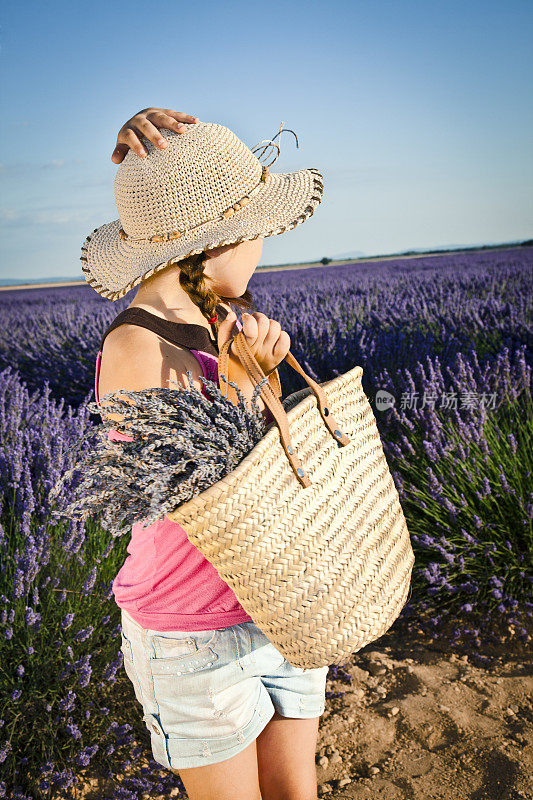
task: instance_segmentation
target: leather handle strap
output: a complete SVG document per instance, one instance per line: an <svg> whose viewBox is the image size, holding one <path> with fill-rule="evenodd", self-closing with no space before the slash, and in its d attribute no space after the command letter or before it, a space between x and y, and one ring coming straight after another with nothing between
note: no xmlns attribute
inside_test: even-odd
<svg viewBox="0 0 533 800"><path fill-rule="evenodd" d="M281 398L282 393L282 389L278 371L277 368L270 373L269 378L269 383L276 394L278 398Z"/></svg>
<svg viewBox="0 0 533 800"><path fill-rule="evenodd" d="M219 350L218 360L219 366L219 374L229 375L229 348L223 348ZM282 395L282 389L277 367L269 376L269 384L279 399ZM235 389L224 382L224 386L223 393L233 404L238 405L238 398ZM238 378L234 377L228 378L239 384ZM230 344L234 340L230 339Z"/></svg>
<svg viewBox="0 0 533 800"><path fill-rule="evenodd" d="M239 331L237 335L223 344L220 349L218 366L220 391L237 406L238 402L236 391L221 377L226 375L228 380L233 380L228 371L229 365L229 349L233 343L232 353L237 357L252 384L255 388L266 376L254 356L243 332ZM279 397L268 381L261 388L260 393L264 403L269 409L280 431L280 437L282 445L296 477L304 488L310 485L311 481L295 451L291 441L288 418ZM289 350L284 360L302 376L317 398L317 406L327 429L337 442L343 446L349 443L350 439L341 429L328 407L326 394L321 386L307 375Z"/></svg>

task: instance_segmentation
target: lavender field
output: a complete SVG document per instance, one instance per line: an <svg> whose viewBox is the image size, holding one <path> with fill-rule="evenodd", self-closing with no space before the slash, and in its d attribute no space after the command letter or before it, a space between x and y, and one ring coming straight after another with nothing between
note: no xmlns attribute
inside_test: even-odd
<svg viewBox="0 0 533 800"><path fill-rule="evenodd" d="M278 320L291 337L291 351L313 379L323 382L360 364L363 368L363 386L373 408L410 531L416 558L410 598L394 627L406 636L422 634L450 649L469 642L472 662L487 663L485 645L510 625L524 645L531 641L533 506L533 412L532 393L533 339L533 247L514 248L254 275L249 285L259 311ZM75 798L90 769L117 780L110 798L129 799L175 787L177 778L151 761L149 742L122 664L119 614L111 592L111 582L126 557L127 536L112 538L97 522L51 523L48 493L61 474L79 458L79 439L99 421L86 408L93 395L95 361L101 332L133 298L134 291L113 305L87 287L0 292L3 325L0 334L0 474L2 501L0 524L0 798ZM284 364L279 367L284 396L305 385L297 374ZM142 756L149 766L118 782ZM332 678L342 678L342 669L330 668Z"/></svg>

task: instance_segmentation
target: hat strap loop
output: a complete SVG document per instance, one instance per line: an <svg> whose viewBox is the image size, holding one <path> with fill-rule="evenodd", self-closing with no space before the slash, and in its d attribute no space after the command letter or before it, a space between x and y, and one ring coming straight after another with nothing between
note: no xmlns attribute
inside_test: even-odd
<svg viewBox="0 0 533 800"><path fill-rule="evenodd" d="M241 208L250 202L251 198L268 179L269 171L269 167L263 164L261 177L259 183L243 197L215 218L205 221L184 231L176 231L166 234L158 234L147 237L131 237L120 226L119 231L120 238L125 241L136 241L163 242L169 241L180 238L195 229L201 227L209 222L227 219L232 216Z"/></svg>

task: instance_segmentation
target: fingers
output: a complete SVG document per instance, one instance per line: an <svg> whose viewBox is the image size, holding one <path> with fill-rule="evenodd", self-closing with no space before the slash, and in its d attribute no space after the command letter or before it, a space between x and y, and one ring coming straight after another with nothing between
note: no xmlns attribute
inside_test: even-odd
<svg viewBox="0 0 533 800"><path fill-rule="evenodd" d="M255 357L268 374L284 357L286 353L282 353L283 347L287 345L284 337L280 340L283 334L280 323L259 312L255 312L253 315L243 314L243 331Z"/></svg>
<svg viewBox="0 0 533 800"><path fill-rule="evenodd" d="M146 137L155 145L164 148L168 145L168 142L159 129L164 128L180 133L187 131L187 126L182 120L175 117L163 110L156 110L145 116L142 116L138 123L138 126ZM175 112L180 118L184 117L191 123L199 119L179 112Z"/></svg>
<svg viewBox="0 0 533 800"><path fill-rule="evenodd" d="M196 116L186 114L182 112L178 112L171 109L162 109L161 111L175 120L179 122L186 123L192 123L199 122L199 118Z"/></svg>
<svg viewBox="0 0 533 800"><path fill-rule="evenodd" d="M199 121L198 117L169 109L147 108L135 115L120 129L117 139L117 144L111 158L114 163L121 163L129 148L135 151L139 157L147 157L147 152L141 141L143 135L156 146L164 150L168 145L168 141L158 128L166 128L180 134L187 130L186 123L192 124Z"/></svg>
<svg viewBox="0 0 533 800"><path fill-rule="evenodd" d="M113 151L112 160L116 163L120 163L123 159L128 149L130 148L140 156L146 155L146 151L140 140L141 136L140 132L132 123L128 122L120 129L117 139L117 145L114 152ZM118 156L122 155L119 162L115 157L115 153Z"/></svg>
<svg viewBox="0 0 533 800"><path fill-rule="evenodd" d="M269 319L266 315L259 312L255 312L251 315L247 314L243 314L243 328L245 328L245 323L248 322L249 332L250 337L254 337L254 344L267 348L273 346L279 337L281 330L281 326L279 322ZM248 334L247 329L244 333Z"/></svg>
<svg viewBox="0 0 533 800"><path fill-rule="evenodd" d="M166 138L164 138L158 127L150 121L149 117L141 117L137 123L137 125L143 135L155 145L164 148L168 146L168 142ZM176 125L175 121L173 121L173 125ZM146 153L143 146L144 153ZM186 128L182 126L184 130Z"/></svg>
<svg viewBox="0 0 533 800"><path fill-rule="evenodd" d="M291 345L291 341L290 336L287 331L282 330L273 348L273 354L277 362L280 363L285 357L290 350Z"/></svg>
<svg viewBox="0 0 533 800"><path fill-rule="evenodd" d="M266 375L270 374L285 357L289 351L291 342L289 334L281 329L280 323L259 312L255 312L252 314L242 313L242 330L253 355Z"/></svg>
<svg viewBox="0 0 533 800"><path fill-rule="evenodd" d="M237 326L235 325L236 319L236 315L234 311L229 311L225 319L218 325L218 345L220 349L225 342L232 338L233 332L233 328Z"/></svg>
<svg viewBox="0 0 533 800"><path fill-rule="evenodd" d="M113 162L118 164L122 162L125 156L128 149L129 149L129 145L123 144L118 144L112 154L111 158Z"/></svg>
<svg viewBox="0 0 533 800"><path fill-rule="evenodd" d="M248 343L254 344L258 336L259 327L257 318L260 314L255 313L252 315L245 312L242 315L242 327L243 331L247 338L252 341Z"/></svg>

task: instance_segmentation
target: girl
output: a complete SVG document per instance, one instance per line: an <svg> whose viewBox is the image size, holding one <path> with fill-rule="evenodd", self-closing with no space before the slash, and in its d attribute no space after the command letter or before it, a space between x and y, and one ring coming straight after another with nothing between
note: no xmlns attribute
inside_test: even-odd
<svg viewBox="0 0 533 800"><path fill-rule="evenodd" d="M138 285L136 296L103 333L96 365L95 400L108 392L172 386L172 379L186 388L189 369L196 388L206 394L200 376L218 380L217 357L220 347L241 328L228 302L251 309L253 300L247 285L261 257L262 238L289 230L311 216L322 197L322 175L315 169L273 175L229 129L168 109L147 108L136 114L121 128L112 158L120 165L114 184L120 219L97 228L83 243L82 267L87 280L99 294L114 301ZM146 528L133 524L127 557L113 583L114 598L121 609L124 667L143 710L155 760L180 776L191 800L317 800L315 760L319 717L324 712L327 668L304 669L291 666L255 624L214 568L189 541L183 528L166 517ZM277 322L258 312L243 316L242 331L265 374L271 374L290 350L290 338ZM248 401L254 389L240 369L238 380ZM236 380L240 364L230 350L230 380ZM258 400L267 421L271 412ZM113 439L131 438L114 431Z"/></svg>

